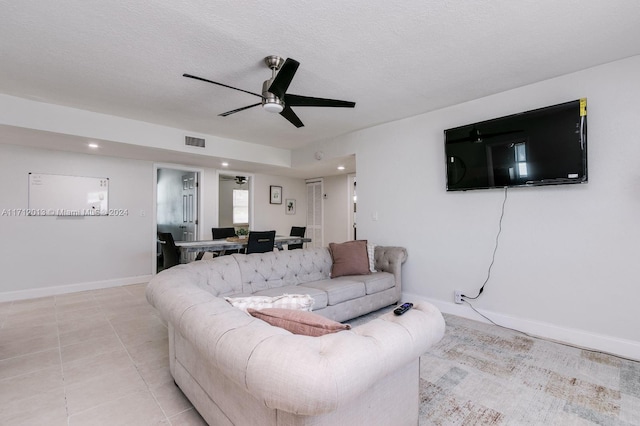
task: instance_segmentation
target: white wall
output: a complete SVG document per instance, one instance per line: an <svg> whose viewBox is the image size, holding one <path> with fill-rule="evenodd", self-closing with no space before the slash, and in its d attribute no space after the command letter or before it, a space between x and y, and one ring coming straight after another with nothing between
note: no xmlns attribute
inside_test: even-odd
<svg viewBox="0 0 640 426"><path fill-rule="evenodd" d="M276 235L289 235L292 226L306 226L306 185L303 179L285 177L260 174L254 175L253 195L254 205L254 215L251 229L257 231L276 230ZM270 204L270 185L282 186L282 204ZM296 214L292 215L285 214L285 199L296 199Z"/></svg>
<svg viewBox="0 0 640 426"><path fill-rule="evenodd" d="M151 274L151 253L154 236L152 195L153 167L151 162L121 159L116 160L92 155L74 154L0 144L0 226L3 242L0 246L0 268L2 275L0 282L0 299L11 299L12 292L21 292L21 296L39 296L43 288L68 287L67 291L78 285L88 288L144 282ZM108 177L110 181L109 209L127 209L127 216L78 217L28 217L12 210L28 208L28 172L98 177Z"/></svg>
<svg viewBox="0 0 640 426"><path fill-rule="evenodd" d="M250 177L253 182L253 221L250 226L252 230L258 231L275 230L278 235L288 235L292 226L306 226L306 190L305 181L301 179L270 175L257 174ZM270 204L270 185L282 186L282 204ZM232 181L222 181L220 197L226 197L230 200L232 196L232 189L239 187ZM232 210L228 201L227 212L221 211L220 215L221 221L219 226L232 226ZM285 199L296 199L296 213L292 215L285 214Z"/></svg>
<svg viewBox="0 0 640 426"><path fill-rule="evenodd" d="M0 245L0 269L4 272L0 283L0 301L44 296L82 290L145 282L152 276L155 256L155 224L154 167L187 169L201 172L201 217L200 238L211 238L211 228L218 225L217 213L218 191L217 169L199 169L173 164L155 164L151 162L6 145L0 142L0 227L4 243ZM28 207L28 172L104 177L110 177L109 207L113 209L126 209L128 214L124 216L94 217L29 217L15 212ZM306 189L304 180L266 175L255 175L254 213L256 230L276 229L278 234L288 235L292 225L304 226L306 219ZM285 205L269 205L269 185L283 186L283 198L297 199L297 211L295 215L285 215Z"/></svg>
<svg viewBox="0 0 640 426"><path fill-rule="evenodd" d="M219 184L218 207L218 227L233 227L233 190L236 182L231 181L220 181Z"/></svg>
<svg viewBox="0 0 640 426"><path fill-rule="evenodd" d="M504 190L484 190L449 193L445 192L445 172L443 130L453 127L584 97L588 97L588 138L589 184L509 189L500 244L489 283L474 306L502 321L534 332L584 345L640 357L640 329L638 325L637 304L640 299L640 265L638 261L640 234L640 144L637 125L640 114L640 56L631 58L408 119L353 133L318 146L311 146L294 154L294 163L301 164L316 150L322 148L326 156L355 152L358 159L358 237L382 244L407 246L409 257L404 269L404 290L407 296L435 301L442 309L478 318L469 308L451 305L455 288L473 296L485 280L495 242Z"/></svg>
<svg viewBox="0 0 640 426"><path fill-rule="evenodd" d="M219 226L218 217L219 188L218 177L218 170L206 168L201 170L200 183L200 198L201 208L199 222L199 239L209 239L212 237L211 228Z"/></svg>

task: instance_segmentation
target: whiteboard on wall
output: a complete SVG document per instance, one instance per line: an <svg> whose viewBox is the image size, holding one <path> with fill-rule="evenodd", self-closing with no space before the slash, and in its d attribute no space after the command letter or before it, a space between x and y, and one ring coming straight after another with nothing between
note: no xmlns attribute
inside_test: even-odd
<svg viewBox="0 0 640 426"><path fill-rule="evenodd" d="M37 216L91 216L108 215L109 179L104 177L89 177L35 173L29 173L28 215Z"/></svg>

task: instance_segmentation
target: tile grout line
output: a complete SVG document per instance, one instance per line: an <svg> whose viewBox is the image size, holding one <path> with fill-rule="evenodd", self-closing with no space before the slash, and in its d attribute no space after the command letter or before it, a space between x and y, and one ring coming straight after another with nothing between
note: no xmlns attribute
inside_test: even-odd
<svg viewBox="0 0 640 426"><path fill-rule="evenodd" d="M67 414L67 426L70 426L71 422L71 417L78 415L84 412L88 411L106 404L110 402L109 401L84 409L70 415L67 399L66 390L66 383L65 386L65 403ZM93 301L97 303L98 307L109 323L110 326L118 338L121 345L122 343L117 335L117 332L113 328L100 303L91 292L90 297L84 301ZM64 368L62 363L61 346L60 336L58 335L60 351L61 362L61 366L63 373L63 384L64 382ZM56 306L56 319L57 317L57 304ZM115 400L120 399L119 397ZM128 395L122 396L124 397Z"/></svg>
<svg viewBox="0 0 640 426"><path fill-rule="evenodd" d="M60 363L60 372L61 372L63 388L65 404L65 409L67 420L67 426L69 426L70 417L67 397L67 387L65 381L65 374L63 366L62 357L62 349L60 336L60 332L58 310L58 303L57 296L54 296L54 304L56 319L56 329L58 344L58 352Z"/></svg>
<svg viewBox="0 0 640 426"><path fill-rule="evenodd" d="M136 370L147 387L147 388L164 415L166 420L168 421L169 426L173 425L173 423L160 403L157 398L155 394L151 389L149 384L140 372L136 363L132 361ZM196 408L192 407L186 409L178 413L174 414L174 417L187 411ZM128 287L124 289L133 297L138 297L131 292ZM116 330L116 334L119 340L120 338ZM131 357L127 349L127 353L130 358ZM156 314L156 310L154 308L154 314ZM109 320L110 324L112 322Z"/></svg>
<svg viewBox="0 0 640 426"><path fill-rule="evenodd" d="M97 303L98 308L104 316L119 342L125 350L128 356L131 360L133 362L126 348L122 342L117 332L103 309L102 303L96 298L92 291L89 299ZM128 396L130 394L126 394L114 400L104 402L77 412L70 416L67 406L67 426L70 426L71 417L75 416L105 405L115 401L119 400ZM66 387L65 389L65 402L66 400ZM135 362L134 365L135 368Z"/></svg>
<svg viewBox="0 0 640 426"><path fill-rule="evenodd" d="M147 345L137 346L144 342L136 339L129 342L129 319L121 317L120 311L116 309L120 302L125 303L130 297L144 301L143 289L138 287L128 287L121 293L103 293L99 291L86 292L84 297L73 301L55 296L44 305L33 307L34 315L46 307L50 308L49 318L39 319L38 324L48 325L48 330L42 334L48 336L46 349L38 349L34 346L35 350L26 354L12 355L8 359L17 359L10 363L24 362L18 358L36 356L30 364L29 373L36 373L46 368L52 368L51 375L60 373L60 381L54 381L57 403L55 407L60 416L61 423L67 426L76 425L81 419L87 419L94 414L90 410L104 411L104 406L113 402L117 406L134 396L144 401L155 410L160 409L154 415L161 425L171 426L185 417L185 413L196 412L192 406L186 407L163 405L164 397L169 398L169 402L173 401L173 392L167 387L168 381L156 382L154 374L146 374L148 365L147 352ZM113 340L114 348L124 349L126 356L122 361L129 360L138 376L128 374L135 382L139 377L144 385L123 394L119 392L113 394L115 399L107 401L103 399L91 400L94 405L86 404L77 413L70 410L75 407L74 392L76 382L71 374L75 372L75 353L69 352L70 359L62 355L62 330L65 329L65 348L73 342L67 340L66 326L70 321L82 322L84 317L73 315L74 311L84 309L83 304L93 305L93 312L88 309L86 315L100 317L107 320L104 329L104 333L114 333L117 341ZM12 313L25 311L25 319L27 309L17 305L10 307L5 305L0 316L0 329L5 326L14 327ZM132 321L144 314L142 307L132 306L131 317ZM149 318L159 318L157 311L149 311ZM94 349L101 355L106 348L101 347ZM23 375L12 370L11 378ZM47 360L49 367L39 362L41 358ZM31 412L37 412L36 407L32 407ZM88 328L92 330L96 327L91 324ZM154 400L155 407L150 399L149 395ZM171 411L172 417L167 416ZM133 348L129 352L128 347ZM125 346L124 340L128 341ZM65 363L65 359L70 363ZM141 352L136 351L140 348Z"/></svg>
<svg viewBox="0 0 640 426"><path fill-rule="evenodd" d="M26 353L19 353L19 354L0 359L0 362L10 360L27 356L35 355L49 351L55 348L51 347L53 348L48 348ZM47 369L48 367L43 367L38 369L30 371L26 373L22 373L0 379L0 381L8 380L13 378ZM3 315L2 322L0 325L0 330L5 329L6 320L9 316L11 308L7 313ZM10 302L10 308L13 307L15 300ZM58 351L60 347L59 335L58 338ZM57 316L56 319L56 330L58 330L57 327Z"/></svg>
<svg viewBox="0 0 640 426"><path fill-rule="evenodd" d="M122 341L121 337L116 329L113 325L111 320L105 313L105 317L116 336L120 344L123 348L127 354L140 378L143 382L147 390L151 396L154 400L156 404L160 409L164 417L169 423L170 426L172 423L169 418L167 414L158 400L154 393L151 389L148 383L140 372L138 366L128 350L126 346ZM136 295L133 295L126 289L125 289L133 298ZM98 302L99 306L102 312L102 304Z"/></svg>

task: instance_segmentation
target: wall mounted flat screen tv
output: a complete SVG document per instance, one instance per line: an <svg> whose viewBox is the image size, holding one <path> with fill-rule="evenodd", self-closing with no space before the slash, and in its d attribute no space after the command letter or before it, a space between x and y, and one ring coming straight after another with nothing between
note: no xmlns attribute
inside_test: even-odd
<svg viewBox="0 0 640 426"><path fill-rule="evenodd" d="M587 170L587 116L586 97L578 100L445 130L445 147L447 178L447 191L528 186L586 183L588 179Z"/></svg>

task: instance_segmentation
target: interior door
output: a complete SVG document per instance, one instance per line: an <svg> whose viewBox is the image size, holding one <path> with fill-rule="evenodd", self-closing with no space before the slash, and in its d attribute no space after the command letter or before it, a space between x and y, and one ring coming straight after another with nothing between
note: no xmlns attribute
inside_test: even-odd
<svg viewBox="0 0 640 426"><path fill-rule="evenodd" d="M307 181L307 228L306 235L312 239L312 243L308 243L307 247L323 247L323 184L322 179L318 181Z"/></svg>
<svg viewBox="0 0 640 426"><path fill-rule="evenodd" d="M349 236L351 240L357 240L357 194L356 187L357 183L355 174L351 174L348 176L349 194Z"/></svg>
<svg viewBox="0 0 640 426"><path fill-rule="evenodd" d="M157 190L156 209L157 231L171 233L175 241L190 241L198 239L198 187L199 173L191 171L168 168L157 168ZM156 253L162 253L159 244ZM184 261L195 259L195 254L192 256Z"/></svg>
<svg viewBox="0 0 640 426"><path fill-rule="evenodd" d="M182 175L182 224L180 227L182 235L181 241L192 241L196 240L197 230L197 176L196 172L189 172Z"/></svg>

